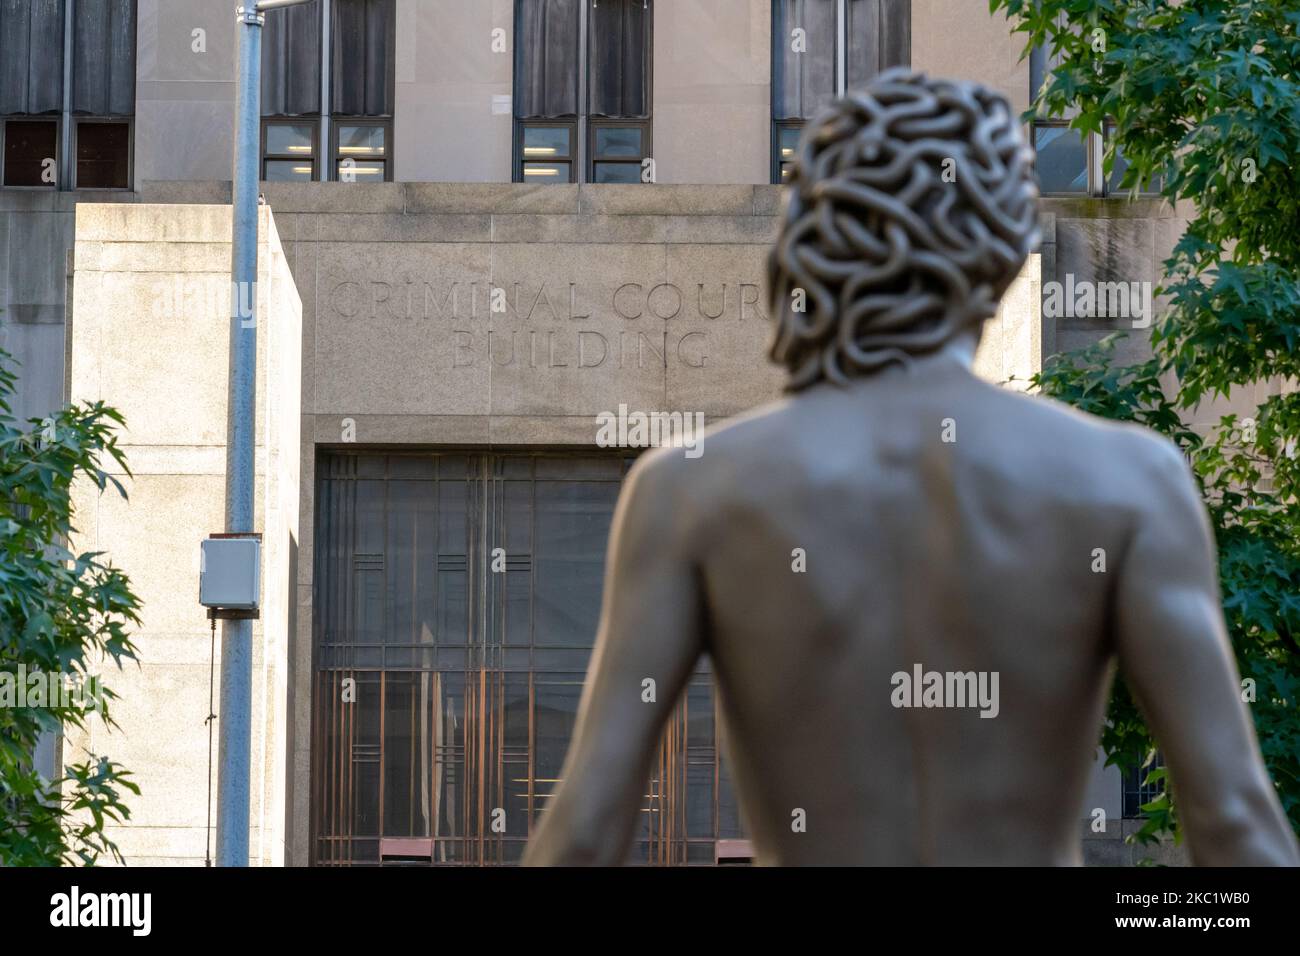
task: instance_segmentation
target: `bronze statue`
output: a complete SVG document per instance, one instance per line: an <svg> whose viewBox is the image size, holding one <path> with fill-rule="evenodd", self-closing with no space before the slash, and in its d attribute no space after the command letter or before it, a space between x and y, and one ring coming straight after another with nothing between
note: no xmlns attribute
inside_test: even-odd
<svg viewBox="0 0 1300 956"><path fill-rule="evenodd" d="M1032 156L1006 99L976 84L932 79L901 68L838 102L805 133L769 272L776 327L771 356L789 371L788 397L710 431L701 458L664 448L642 457L627 482L615 519L599 634L562 783L525 855L528 864L615 864L624 862L662 726L701 653L711 655L718 681L726 749L760 864L1078 864L1085 792L1115 662L1140 701L1169 765L1193 859L1200 864L1297 864L1297 845L1264 768L1225 635L1208 521L1187 464L1173 445L1142 428L1112 423L980 381L969 369L982 326L1038 241ZM645 679L655 680L656 701L642 699Z"/></svg>

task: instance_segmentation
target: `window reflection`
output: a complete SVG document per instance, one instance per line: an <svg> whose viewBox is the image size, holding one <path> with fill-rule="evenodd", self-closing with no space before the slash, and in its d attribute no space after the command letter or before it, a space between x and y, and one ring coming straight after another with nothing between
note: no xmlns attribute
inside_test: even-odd
<svg viewBox="0 0 1300 956"><path fill-rule="evenodd" d="M1085 141L1079 131L1063 125L1051 125L1035 124L1034 135L1036 154L1036 167L1042 193L1086 193L1088 188L1088 167Z"/></svg>

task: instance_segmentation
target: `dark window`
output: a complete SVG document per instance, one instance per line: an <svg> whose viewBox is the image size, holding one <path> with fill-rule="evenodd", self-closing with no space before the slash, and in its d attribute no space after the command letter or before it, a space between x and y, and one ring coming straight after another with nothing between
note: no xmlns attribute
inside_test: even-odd
<svg viewBox="0 0 1300 956"><path fill-rule="evenodd" d="M1036 98L1047 83L1051 74L1064 61L1064 53L1054 49L1050 43L1035 47L1030 52L1030 96L1032 102ZM1063 14L1057 21L1058 29L1065 27L1065 20Z"/></svg>
<svg viewBox="0 0 1300 956"><path fill-rule="evenodd" d="M345 117L391 117L393 113L395 74L395 0L331 0L331 93L330 112Z"/></svg>
<svg viewBox="0 0 1300 956"><path fill-rule="evenodd" d="M50 188L130 188L131 131L135 93L136 1L130 0L6 0L0 4L0 117L49 117L56 130L4 121L6 167L4 185L35 185ZM65 41L72 43L71 88L64 89ZM83 130L105 119L104 129ZM33 150L49 153L34 159ZM32 161L41 168L34 175Z"/></svg>
<svg viewBox="0 0 1300 956"><path fill-rule="evenodd" d="M1103 155L1113 134L1113 126L1108 126L1105 134L1090 133L1086 135L1069 126L1069 121L1037 120L1033 124L1033 140L1036 152L1036 166L1041 192L1045 195L1086 195L1095 197L1128 196L1130 190L1120 187L1128 165L1122 151L1117 150L1110 175L1103 177ZM1151 181L1140 185L1138 194L1159 194L1162 178L1156 175Z"/></svg>
<svg viewBox="0 0 1300 956"><path fill-rule="evenodd" d="M321 3L308 3L281 9L266 11L262 31L261 108L264 117L319 115L321 107Z"/></svg>
<svg viewBox="0 0 1300 956"><path fill-rule="evenodd" d="M57 144L57 123L52 120L8 120L4 125L4 186L15 186L54 187L56 183L58 149Z"/></svg>
<svg viewBox="0 0 1300 956"><path fill-rule="evenodd" d="M772 49L772 95L773 117L775 121L806 121L831 102L837 94L837 25L835 0L776 0L773 4Z"/></svg>
<svg viewBox="0 0 1300 956"><path fill-rule="evenodd" d="M333 0L330 4L328 55L324 54L322 4L314 3L267 11L263 33L262 64L262 110L265 128L294 117L312 125L312 163L293 162L264 150L264 178L271 180L333 179L345 182L374 182L392 179L392 122L395 81L395 0ZM327 101L322 102L322 77L328 75ZM326 145L324 158L316 144ZM268 149L272 141L264 135Z"/></svg>
<svg viewBox="0 0 1300 956"><path fill-rule="evenodd" d="M80 121L77 125L76 152L76 188L128 188L130 184L129 162L130 152L130 127L128 123L107 121Z"/></svg>
<svg viewBox="0 0 1300 956"><path fill-rule="evenodd" d="M580 44L583 3L579 0L517 0L515 11L515 60L513 101L516 120L576 119L579 114Z"/></svg>
<svg viewBox="0 0 1300 956"><path fill-rule="evenodd" d="M58 114L63 108L64 0L5 0L0 6L0 115Z"/></svg>
<svg viewBox="0 0 1300 956"><path fill-rule="evenodd" d="M790 135L783 130L799 129L838 96L869 81L886 68L910 64L911 30L911 0L846 0L842 5L835 0L774 0L772 28L772 182L784 182L788 175L789 156L781 151L789 146Z"/></svg>
<svg viewBox="0 0 1300 956"><path fill-rule="evenodd" d="M515 181L536 182L642 182L653 177L642 175L651 154L652 4L649 0L606 0L595 4L574 0L516 0L514 104L516 123ZM541 142L559 128L568 129L567 153L542 153L556 144ZM584 33L587 39L585 57L580 54Z"/></svg>
<svg viewBox="0 0 1300 956"><path fill-rule="evenodd" d="M590 116L623 119L644 119L650 117L651 87L651 8L649 0L605 0L590 6L588 29L588 112Z"/></svg>
<svg viewBox="0 0 1300 956"><path fill-rule="evenodd" d="M73 84L71 108L75 114L100 117L128 117L134 114L136 13L134 0L73 0Z"/></svg>
<svg viewBox="0 0 1300 956"><path fill-rule="evenodd" d="M846 18L846 49L844 53L846 64L846 89L851 89L869 81L882 71L891 67L909 65L911 46L911 0L848 0L845 4Z"/></svg>

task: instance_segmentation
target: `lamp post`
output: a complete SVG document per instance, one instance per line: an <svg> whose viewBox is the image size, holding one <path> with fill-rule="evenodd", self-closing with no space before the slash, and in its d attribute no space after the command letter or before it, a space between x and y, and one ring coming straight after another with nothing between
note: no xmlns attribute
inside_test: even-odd
<svg viewBox="0 0 1300 956"><path fill-rule="evenodd" d="M245 535L253 532L254 510L256 384L256 302L259 159L260 153L260 82L261 32L264 11L304 3L311 0L259 0L236 8L239 27L232 197L232 302L230 328L225 516L226 532ZM250 810L251 695L252 671L252 619L223 619L219 730L219 764L216 861L218 866L247 866Z"/></svg>

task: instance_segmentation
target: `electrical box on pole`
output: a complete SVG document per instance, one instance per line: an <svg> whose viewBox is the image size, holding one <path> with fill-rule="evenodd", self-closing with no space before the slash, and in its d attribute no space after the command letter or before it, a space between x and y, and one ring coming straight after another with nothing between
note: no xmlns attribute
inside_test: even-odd
<svg viewBox="0 0 1300 956"><path fill-rule="evenodd" d="M217 612L224 610L257 611L260 605L260 559L261 543L259 534L216 534L201 542L200 585L199 604ZM222 617L219 612L213 617Z"/></svg>

